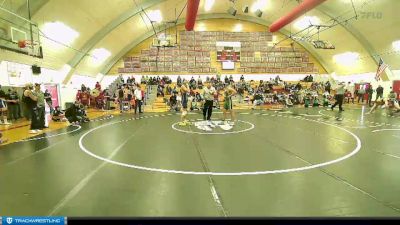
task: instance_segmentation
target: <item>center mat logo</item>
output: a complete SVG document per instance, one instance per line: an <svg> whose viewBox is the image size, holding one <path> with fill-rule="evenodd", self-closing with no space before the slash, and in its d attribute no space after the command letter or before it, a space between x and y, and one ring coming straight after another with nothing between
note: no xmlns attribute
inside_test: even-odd
<svg viewBox="0 0 400 225"><path fill-rule="evenodd" d="M212 131L219 128L225 131L228 131L232 129L233 128L233 124L232 122L230 123L219 120L215 120L217 121L203 121L195 122L194 125L197 129L205 131Z"/></svg>

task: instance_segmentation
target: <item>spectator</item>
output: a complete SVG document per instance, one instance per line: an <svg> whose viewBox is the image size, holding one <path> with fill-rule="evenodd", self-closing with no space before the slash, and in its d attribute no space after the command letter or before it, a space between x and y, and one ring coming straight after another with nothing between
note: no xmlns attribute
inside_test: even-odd
<svg viewBox="0 0 400 225"><path fill-rule="evenodd" d="M360 101L360 99L363 104L364 102L364 98L366 91L363 87L360 87L357 92L358 100L357 99L358 104Z"/></svg>
<svg viewBox="0 0 400 225"><path fill-rule="evenodd" d="M120 83L123 84L125 83L123 76L120 74L119 77Z"/></svg>
<svg viewBox="0 0 400 225"><path fill-rule="evenodd" d="M38 129L40 130L49 127L46 125L45 110L45 99L44 94L41 90L41 88L40 84L36 83L35 86L35 94L37 97L37 107L39 118L39 125Z"/></svg>
<svg viewBox="0 0 400 225"><path fill-rule="evenodd" d="M252 109L256 109L254 108L258 105L260 105L264 104L264 97L262 93L263 92L258 91L254 94L253 101L253 105Z"/></svg>
<svg viewBox="0 0 400 225"><path fill-rule="evenodd" d="M173 93L170 97L169 101L170 109L171 110L179 111L177 105L177 98L176 93Z"/></svg>
<svg viewBox="0 0 400 225"><path fill-rule="evenodd" d="M27 108L30 112L31 119L30 134L36 134L40 131L39 128L41 128L40 126L38 109L37 108L37 103L38 99L34 92L33 93L33 88L32 84L27 83L25 87L27 89L24 91L23 98Z"/></svg>
<svg viewBox="0 0 400 225"><path fill-rule="evenodd" d="M12 87L14 88L8 90L8 93L6 97L8 107L10 116L9 115L10 120L15 122L16 121L20 118L20 112L19 99L18 94L15 87Z"/></svg>
<svg viewBox="0 0 400 225"><path fill-rule="evenodd" d="M8 139L4 138L3 139L3 135L0 131L0 144L4 144L8 142Z"/></svg>
<svg viewBox="0 0 400 225"><path fill-rule="evenodd" d="M295 87L295 89L299 91L300 90L302 89L302 84L301 86L300 82L298 82Z"/></svg>
<svg viewBox="0 0 400 225"><path fill-rule="evenodd" d="M230 83L229 80L228 76L225 76L224 81L226 85Z"/></svg>
<svg viewBox="0 0 400 225"><path fill-rule="evenodd" d="M87 87L86 91L81 92L80 97L80 101L82 105L83 103L83 106L88 107L90 102L90 97L89 90Z"/></svg>
<svg viewBox="0 0 400 225"><path fill-rule="evenodd" d="M348 82L346 88L345 87L346 91L346 96L349 104L350 99L352 99L352 103L354 104L355 94L354 96L355 92L355 88L354 85L350 82Z"/></svg>
<svg viewBox="0 0 400 225"><path fill-rule="evenodd" d="M376 102L378 98L383 99L383 95L384 89L381 85L378 85L378 88L376 90L376 96L375 100Z"/></svg>
<svg viewBox="0 0 400 225"><path fill-rule="evenodd" d="M197 81L197 85L199 88L200 89L204 88L203 87L203 85L201 77L199 76Z"/></svg>
<svg viewBox="0 0 400 225"><path fill-rule="evenodd" d="M76 101L81 102L81 97L82 91L80 90L78 90L76 96Z"/></svg>
<svg viewBox="0 0 400 225"><path fill-rule="evenodd" d="M65 116L71 125L79 125L82 121L82 117L80 117L80 112L79 114L80 106L79 108L80 103L77 101L67 109L65 113Z"/></svg>
<svg viewBox="0 0 400 225"><path fill-rule="evenodd" d="M157 97L164 97L164 91L161 85L158 85L157 90Z"/></svg>
<svg viewBox="0 0 400 225"><path fill-rule="evenodd" d="M46 88L44 95L45 100L48 105L50 109L50 113L52 114L53 113L52 98L52 97L48 90Z"/></svg>
<svg viewBox="0 0 400 225"><path fill-rule="evenodd" d="M328 80L325 84L325 91L327 91L330 95L331 91L331 85L329 81Z"/></svg>
<svg viewBox="0 0 400 225"><path fill-rule="evenodd" d="M117 91L118 102L120 107L120 113L124 112L123 111L123 107L124 95L124 91L121 86Z"/></svg>
<svg viewBox="0 0 400 225"><path fill-rule="evenodd" d="M63 122L68 120L65 118L65 114L61 111L59 106L56 106L54 111L52 115L52 120L56 122Z"/></svg>
<svg viewBox="0 0 400 225"><path fill-rule="evenodd" d="M95 86L95 90L96 89L100 91L101 90L101 86L99 82L96 82Z"/></svg>
<svg viewBox="0 0 400 225"><path fill-rule="evenodd" d="M8 125L12 124L7 121L8 113L8 108L6 99L6 95L4 91L0 89L0 111L1 117L2 117L4 122L2 124ZM1 85L0 87L1 89Z"/></svg>
<svg viewBox="0 0 400 225"><path fill-rule="evenodd" d="M370 86L369 84L368 90L367 88L366 92L368 96L367 103L371 108L372 104L371 106L372 100L372 96L374 91L371 84Z"/></svg>
<svg viewBox="0 0 400 225"><path fill-rule="evenodd" d="M137 87L134 92L135 98L136 99L135 104L136 108L135 106L135 115L137 112L137 108L139 112L139 113L143 113L141 109L141 106L143 97L140 85L138 84L137 83Z"/></svg>

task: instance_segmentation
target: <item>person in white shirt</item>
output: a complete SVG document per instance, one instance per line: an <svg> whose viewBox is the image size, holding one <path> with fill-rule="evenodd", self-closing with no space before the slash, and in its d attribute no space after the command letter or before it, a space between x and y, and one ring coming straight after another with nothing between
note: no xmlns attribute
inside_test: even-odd
<svg viewBox="0 0 400 225"><path fill-rule="evenodd" d="M135 100L135 114L137 113L137 109L139 109L139 113L143 113L141 109L142 100L143 96L142 97L142 92L141 88L139 84L137 84L137 87L134 92Z"/></svg>
<svg viewBox="0 0 400 225"><path fill-rule="evenodd" d="M334 108L338 105L339 105L339 111L344 111L342 107L343 101L344 100L345 86L344 82L340 82L342 83L339 83L336 89L336 94L335 98L336 100L335 104L331 106L331 107L332 112Z"/></svg>
<svg viewBox="0 0 400 225"><path fill-rule="evenodd" d="M203 119L206 120L211 120L214 97L215 93L216 95L216 89L212 86L210 82L209 81L203 89L203 96L205 100L205 103L203 109Z"/></svg>

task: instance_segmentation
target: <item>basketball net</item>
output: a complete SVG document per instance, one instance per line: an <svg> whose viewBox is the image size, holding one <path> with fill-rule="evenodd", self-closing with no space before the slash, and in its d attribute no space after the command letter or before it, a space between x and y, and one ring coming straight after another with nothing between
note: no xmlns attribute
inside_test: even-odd
<svg viewBox="0 0 400 225"><path fill-rule="evenodd" d="M30 40L22 40L18 41L18 46L20 49L24 49L24 50L28 51L28 53L33 55L34 53L35 55L35 46L37 46L37 43L33 42Z"/></svg>

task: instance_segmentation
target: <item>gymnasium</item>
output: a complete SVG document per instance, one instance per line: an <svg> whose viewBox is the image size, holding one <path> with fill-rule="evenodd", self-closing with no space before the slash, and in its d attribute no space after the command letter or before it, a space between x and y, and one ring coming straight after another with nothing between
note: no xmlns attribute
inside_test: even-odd
<svg viewBox="0 0 400 225"><path fill-rule="evenodd" d="M275 217L400 217L400 32L397 28L400 1L389 0L72 0L0 0L0 216L133 217Z"/></svg>

